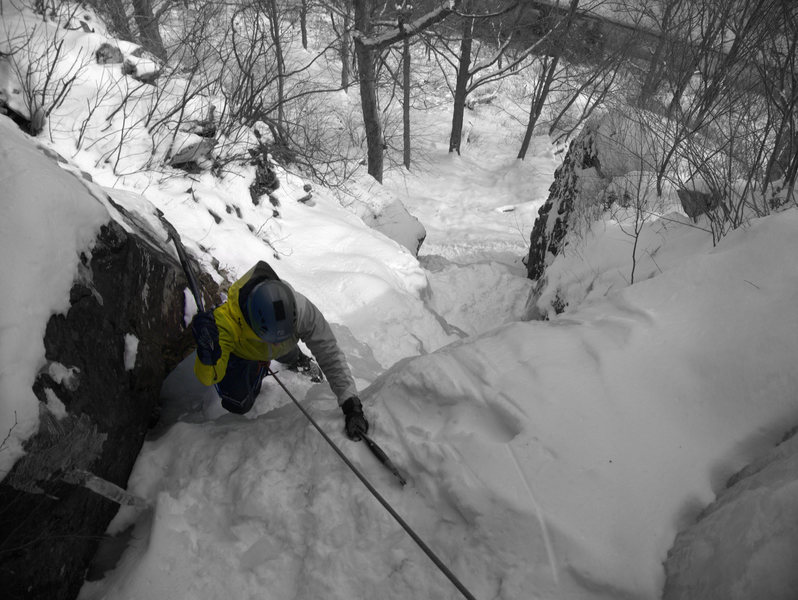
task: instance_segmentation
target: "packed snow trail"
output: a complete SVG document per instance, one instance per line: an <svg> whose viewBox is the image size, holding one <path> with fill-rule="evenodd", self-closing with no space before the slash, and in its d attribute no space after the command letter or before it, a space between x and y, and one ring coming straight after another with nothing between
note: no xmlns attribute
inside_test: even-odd
<svg viewBox="0 0 798 600"><path fill-rule="evenodd" d="M397 169L386 172L383 188L395 195L426 228L427 236L419 252L419 261L426 271L429 287L426 299L428 307L462 332L473 335L505 323L525 319L527 302L532 284L526 277L526 269L522 261L529 249L529 236L539 208L545 200L558 160L547 137L535 137L526 161L517 160L515 139L508 136L507 112L494 106L470 113L470 141L464 141L460 154L449 152L444 140L448 139L450 115L447 107L415 114L416 127L425 132L429 144L418 152L426 161L411 166L411 170Z"/></svg>

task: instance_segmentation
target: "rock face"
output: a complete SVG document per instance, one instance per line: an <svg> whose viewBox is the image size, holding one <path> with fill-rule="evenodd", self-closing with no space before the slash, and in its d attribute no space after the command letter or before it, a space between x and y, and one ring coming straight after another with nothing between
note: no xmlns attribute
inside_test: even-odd
<svg viewBox="0 0 798 600"><path fill-rule="evenodd" d="M583 183L581 179L588 176L592 179L601 178L600 160L594 142L595 132L587 126L580 136L572 141L563 163L555 172L555 179L549 189L549 197L539 211L530 238L530 248L527 263L528 278L538 281L543 275L546 268L564 247L564 240L577 198L581 192Z"/></svg>
<svg viewBox="0 0 798 600"><path fill-rule="evenodd" d="M656 157L662 154L662 141L642 126L622 114L607 113L588 120L579 136L571 142L563 164L555 171L555 178L549 190L549 197L540 209L530 237L530 249L527 261L528 278L539 281L543 276L546 268L563 249L567 243L566 235L570 230L596 218L611 204L618 190L610 187L615 180L621 180L630 173L646 170L645 165L656 164Z"/></svg>
<svg viewBox="0 0 798 600"><path fill-rule="evenodd" d="M41 403L40 432L26 443L26 454L0 484L0 588L4 599L73 599L82 585L85 570L119 505L86 488L87 477L124 488L142 444L165 376L190 350L191 340L183 325L185 277L177 261L164 248L165 242L127 222L125 227L112 220L102 230L93 249L85 254L70 295L71 307L66 315L54 315L47 324L45 342L47 364L34 382L34 390ZM56 416L45 406L55 397L63 403L67 413Z"/></svg>
<svg viewBox="0 0 798 600"><path fill-rule="evenodd" d="M798 436L794 435L761 459L747 467L732 479L728 486L704 512L693 526L679 533L666 561L666 581L663 600L794 600L798 594L798 476Z"/></svg>

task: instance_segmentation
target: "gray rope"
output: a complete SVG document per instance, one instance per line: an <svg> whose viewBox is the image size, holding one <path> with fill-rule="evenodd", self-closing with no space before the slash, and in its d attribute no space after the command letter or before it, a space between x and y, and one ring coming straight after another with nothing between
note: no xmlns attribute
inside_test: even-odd
<svg viewBox="0 0 798 600"><path fill-rule="evenodd" d="M300 410L349 468L416 543L421 549L462 594L467 600L476 600L475 598L453 573L412 529L383 497L377 491L364 475L360 472L306 410L269 367L269 372Z"/></svg>

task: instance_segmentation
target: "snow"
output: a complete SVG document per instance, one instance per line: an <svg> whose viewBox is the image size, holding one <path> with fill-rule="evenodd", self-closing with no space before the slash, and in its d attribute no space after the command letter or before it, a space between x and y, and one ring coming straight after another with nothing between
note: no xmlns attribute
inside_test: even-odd
<svg viewBox="0 0 798 600"><path fill-rule="evenodd" d="M761 460L745 469L746 477L718 502L710 507L702 521L693 529L681 535L690 545L676 551L675 565L681 568L669 582L666 594L672 597L686 589L691 589L696 596L710 600L720 600L741 593L751 597L792 598L798 585L798 572L793 568L798 558L794 541L798 532L798 506L794 501L796 490L795 473L798 466L798 436L793 436ZM735 554L725 555L729 567L722 570L712 567L711 560L716 551L741 545L751 548L751 557ZM729 523L747 523L748 527L729 527ZM752 589L751 582L757 582L757 589Z"/></svg>
<svg viewBox="0 0 798 600"><path fill-rule="evenodd" d="M448 110L440 108L414 113L424 160L410 172L386 172L385 193L401 201L428 231L419 256L364 224L356 209L342 207L333 191L314 185L313 206L298 203L305 181L279 168L279 219L267 202L254 206L249 198L250 167L218 178L149 172L131 149L115 166L104 162L106 142L76 147L68 135L38 139L72 161L60 167L0 116L1 263L5 289L0 298L0 407L1 469L7 471L36 427L39 405L30 387L41 368L66 381L81 377L70 365L47 365L42 340L48 318L68 308L69 289L100 225L117 211L97 201L99 189L158 231L156 207L177 227L186 246L218 280L238 277L261 258L323 309L355 374L374 438L409 479L403 489L363 445L346 440L341 415L330 389L285 371L277 374L326 432L477 598L587 600L659 597L664 580L662 563L677 533L714 499L728 477L772 446L798 419L796 402L798 341L797 209L760 219L713 245L711 235L676 214L649 218L640 237L634 285L630 285L632 241L617 218L607 220L555 261L540 305L545 309L557 294L569 309L548 321L526 321L531 283L520 260L559 159L546 139L537 137L526 161L515 161L514 124L500 98L469 113L470 135L461 156L447 153ZM81 600L149 598L460 598L460 594L360 483L270 378L248 416L226 414L212 390L194 380L190 356L168 378L163 389L163 424L147 439L126 489L147 501L148 509L121 508L108 533L130 538L115 569L83 586ZM92 84L88 80L52 118L61 133L75 131ZM771 565L768 577L787 580L793 566L779 559L779 540L760 549L759 562ZM744 514L729 514L717 528L732 531ZM126 365L135 365L136 339L127 339ZM734 578L710 562L705 569L720 581ZM773 530L790 525L787 511L774 515ZM65 410L58 399L48 397L46 406L57 415ZM81 169L93 175L91 185L69 172ZM105 35L85 35L91 48ZM369 201L365 177L356 188ZM187 291L187 323L195 308Z"/></svg>
<svg viewBox="0 0 798 600"><path fill-rule="evenodd" d="M6 281L0 300L0 398L0 430L2 439L11 431L0 454L0 473L6 473L21 452L20 441L35 433L38 423L38 403L32 389L36 375L46 364L43 339L48 319L53 314L69 309L69 293L77 273L81 253L88 253L99 228L107 219L107 212L99 202L86 200L86 189L72 174L53 168L53 161L35 148L7 117L0 120L0 183L3 201L0 210L0 237L3 247L0 257L0 269ZM38 175L44 172L51 173L46 179Z"/></svg>
<svg viewBox="0 0 798 600"><path fill-rule="evenodd" d="M128 370L133 370L135 367L139 341L135 335L131 334L126 334L124 339L125 343L124 359L125 369Z"/></svg>

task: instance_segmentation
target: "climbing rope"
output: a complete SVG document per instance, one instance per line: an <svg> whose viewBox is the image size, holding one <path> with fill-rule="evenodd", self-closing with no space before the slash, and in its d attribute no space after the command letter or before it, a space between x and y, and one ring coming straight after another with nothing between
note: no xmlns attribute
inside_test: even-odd
<svg viewBox="0 0 798 600"><path fill-rule="evenodd" d="M379 493L369 481L346 456L335 443L324 431L270 368L269 372L275 380L304 415L350 469L421 549L462 594L467 600L476 600L475 598L454 574L414 531Z"/></svg>
<svg viewBox="0 0 798 600"><path fill-rule="evenodd" d="M271 368L267 367L270 374L304 415L350 469L366 487L441 571L455 586L467 600L477 600L450 570L434 553L398 514L351 462L305 409L276 375ZM176 248L181 265L187 277L190 290L195 299L198 309L204 311L202 298L198 281L189 262L179 235L173 226L164 216L162 211L157 210L158 216L164 225ZM366 437L366 442L369 448L380 460L400 481L404 485L405 481L384 453L371 439Z"/></svg>

